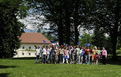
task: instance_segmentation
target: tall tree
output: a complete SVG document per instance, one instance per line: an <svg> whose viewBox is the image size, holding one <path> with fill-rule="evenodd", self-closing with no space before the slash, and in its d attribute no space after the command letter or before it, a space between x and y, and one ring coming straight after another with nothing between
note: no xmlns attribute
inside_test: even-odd
<svg viewBox="0 0 121 77"><path fill-rule="evenodd" d="M20 16L19 9L19 5L24 1L20 0L19 1L13 0L0 0L0 12L1 10L0 15L0 22L3 22L1 23L0 24L0 34L1 32L0 37L0 57L13 57L13 56L15 52L15 50L19 48L20 44L19 36L20 36L23 31L24 33L23 28L24 25L23 24L17 21L17 17L18 13Z"/></svg>
<svg viewBox="0 0 121 77"><path fill-rule="evenodd" d="M121 11L120 13L121 9L121 4L120 6L121 1L119 0L96 0L96 3L97 9L94 14L95 14L94 20L96 21L95 24L97 27L98 26L106 33L108 33L111 38L112 48L113 54L113 58L116 58L116 47L117 43L118 31L120 24L120 19L121 21L120 15L121 17ZM98 23L98 25L97 25L96 24Z"/></svg>
<svg viewBox="0 0 121 77"><path fill-rule="evenodd" d="M95 26L94 30L93 43L93 44L98 47L102 47L106 44L105 43L106 38L103 32L100 28L101 27Z"/></svg>

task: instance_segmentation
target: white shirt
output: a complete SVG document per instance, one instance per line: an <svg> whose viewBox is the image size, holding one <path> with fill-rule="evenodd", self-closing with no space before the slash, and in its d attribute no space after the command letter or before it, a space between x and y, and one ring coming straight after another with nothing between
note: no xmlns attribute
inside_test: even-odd
<svg viewBox="0 0 121 77"><path fill-rule="evenodd" d="M40 49L36 49L36 55L39 55L40 51Z"/></svg>
<svg viewBox="0 0 121 77"><path fill-rule="evenodd" d="M73 49L70 49L69 54L71 54L72 50Z"/></svg>
<svg viewBox="0 0 121 77"><path fill-rule="evenodd" d="M51 49L48 48L47 50L47 54L50 54Z"/></svg>
<svg viewBox="0 0 121 77"><path fill-rule="evenodd" d="M82 48L80 51L80 55L82 52Z"/></svg>
<svg viewBox="0 0 121 77"><path fill-rule="evenodd" d="M46 55L46 50L47 49L43 48L43 55Z"/></svg>

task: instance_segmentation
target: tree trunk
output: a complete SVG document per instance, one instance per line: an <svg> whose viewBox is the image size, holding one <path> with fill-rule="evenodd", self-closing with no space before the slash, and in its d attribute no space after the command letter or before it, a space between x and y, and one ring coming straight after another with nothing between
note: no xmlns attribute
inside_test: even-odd
<svg viewBox="0 0 121 77"><path fill-rule="evenodd" d="M80 20L79 22L78 17L79 19L78 15L79 3L79 1L77 0L75 8L74 17L74 23L75 35L75 44L76 46L79 41L79 37L78 39L79 35L78 28L77 28L79 24Z"/></svg>
<svg viewBox="0 0 121 77"><path fill-rule="evenodd" d="M69 14L68 10L64 11L66 12L65 19L66 32L66 44L70 45L70 12Z"/></svg>
<svg viewBox="0 0 121 77"><path fill-rule="evenodd" d="M61 14L60 13L59 25L58 23L58 28L59 40L59 45L63 45L63 27Z"/></svg>
<svg viewBox="0 0 121 77"><path fill-rule="evenodd" d="M119 0L117 0L116 8L115 17L116 22L115 23L114 31L114 35L113 39L114 37L113 42L113 58L112 56L113 59L117 58L116 51L117 39L118 33L118 29L119 23L118 25L119 19L119 8L120 10L119 5Z"/></svg>
<svg viewBox="0 0 121 77"><path fill-rule="evenodd" d="M78 28L78 25L75 25L75 44L76 46L79 40L78 36L79 36L78 30L77 26Z"/></svg>

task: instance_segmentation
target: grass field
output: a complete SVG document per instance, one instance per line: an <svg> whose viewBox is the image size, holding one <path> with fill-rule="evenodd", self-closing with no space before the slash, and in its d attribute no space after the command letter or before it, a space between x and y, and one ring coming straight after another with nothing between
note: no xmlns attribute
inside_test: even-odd
<svg viewBox="0 0 121 77"><path fill-rule="evenodd" d="M53 64L35 64L35 59L30 59L32 58L26 59L26 58L24 59L0 59L0 77L121 77L121 62L117 61L109 61L108 60L107 65L86 65L82 64L84 65L78 64L55 64L57 65Z"/></svg>

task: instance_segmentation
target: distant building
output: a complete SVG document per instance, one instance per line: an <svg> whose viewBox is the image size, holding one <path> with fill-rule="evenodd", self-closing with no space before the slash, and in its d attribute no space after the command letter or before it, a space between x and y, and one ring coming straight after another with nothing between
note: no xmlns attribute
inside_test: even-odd
<svg viewBox="0 0 121 77"><path fill-rule="evenodd" d="M44 45L43 39L44 40L46 41L45 45L48 45L52 43L45 37L45 36L40 33L22 33L21 37L20 38L21 42L21 46L20 47L17 51L17 54L13 57L35 57L36 55L35 49L35 45L38 46L42 47L42 45Z"/></svg>

